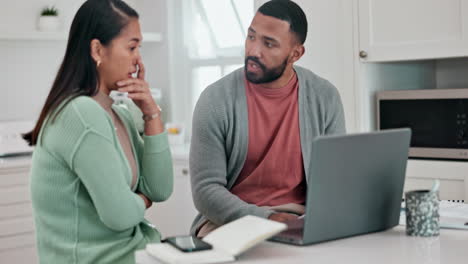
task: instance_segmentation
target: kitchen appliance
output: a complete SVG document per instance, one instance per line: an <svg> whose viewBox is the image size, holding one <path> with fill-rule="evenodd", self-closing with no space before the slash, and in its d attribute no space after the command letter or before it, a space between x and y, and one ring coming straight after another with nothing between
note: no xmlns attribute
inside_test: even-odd
<svg viewBox="0 0 468 264"><path fill-rule="evenodd" d="M33 147L29 146L26 141L22 138L21 134L28 132L32 130L36 122L30 121L0 121L0 157L24 154L29 154L33 152Z"/></svg>
<svg viewBox="0 0 468 264"><path fill-rule="evenodd" d="M408 127L412 129L412 134L409 155L410 158L444 159L463 160L468 160L468 89L432 89L428 90L414 90L386 91L378 92L376 96L377 104L377 125L378 129L384 129Z"/></svg>

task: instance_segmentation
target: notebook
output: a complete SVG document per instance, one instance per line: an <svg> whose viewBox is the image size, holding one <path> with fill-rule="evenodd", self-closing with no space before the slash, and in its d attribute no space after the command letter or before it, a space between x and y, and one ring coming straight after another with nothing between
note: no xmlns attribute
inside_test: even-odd
<svg viewBox="0 0 468 264"><path fill-rule="evenodd" d="M212 245L214 249L192 252L183 252L166 243L148 244L146 250L151 256L164 263L178 264L217 263L234 261L236 257L257 244L287 228L286 224L277 222L254 216L245 216L241 218L220 227L213 231L202 239Z"/></svg>

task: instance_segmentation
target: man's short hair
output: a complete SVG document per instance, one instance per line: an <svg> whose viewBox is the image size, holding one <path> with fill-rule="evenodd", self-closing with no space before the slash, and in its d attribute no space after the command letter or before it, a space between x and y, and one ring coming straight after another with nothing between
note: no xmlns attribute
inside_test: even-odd
<svg viewBox="0 0 468 264"><path fill-rule="evenodd" d="M261 14L268 16L274 17L287 22L290 24L290 29L297 37L298 41L302 44L304 44L307 35L308 25L306 16L302 9L295 2L288 0L272 0L262 5L258 10Z"/></svg>

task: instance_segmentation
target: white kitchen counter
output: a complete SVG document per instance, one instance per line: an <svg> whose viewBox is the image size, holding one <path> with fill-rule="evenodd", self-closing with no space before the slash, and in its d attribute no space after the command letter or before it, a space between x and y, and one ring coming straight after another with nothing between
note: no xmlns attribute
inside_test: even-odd
<svg viewBox="0 0 468 264"><path fill-rule="evenodd" d="M0 169L6 169L22 167L29 167L31 164L32 155L20 155L22 156L18 156L4 157L0 158Z"/></svg>
<svg viewBox="0 0 468 264"><path fill-rule="evenodd" d="M28 155L24 155L5 157L0 157L0 169L14 168L21 167L27 167L31 165L32 153ZM189 152L190 144L185 144L183 145L172 145L170 146L173 159L175 160L188 161L189 157Z"/></svg>
<svg viewBox="0 0 468 264"><path fill-rule="evenodd" d="M468 253L466 246L468 235L468 231L441 229L440 236L427 238L406 236L404 226L398 226L386 231L336 240L307 246L295 246L269 242L263 242L240 256L237 262L242 263L274 264L287 263L347 263L372 264L376 263L387 264L403 263L408 264L458 264L467 263ZM143 250L135 252L136 264L160 264Z"/></svg>

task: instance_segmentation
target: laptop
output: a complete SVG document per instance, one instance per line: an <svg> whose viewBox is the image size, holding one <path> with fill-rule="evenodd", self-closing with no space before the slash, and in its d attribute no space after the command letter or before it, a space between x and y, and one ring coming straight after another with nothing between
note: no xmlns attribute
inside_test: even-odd
<svg viewBox="0 0 468 264"><path fill-rule="evenodd" d="M367 133L317 137L312 143L311 164L309 174L305 216L287 224L289 228L269 240L298 245L304 245L385 230L398 225L411 133L411 129L393 129Z"/></svg>

